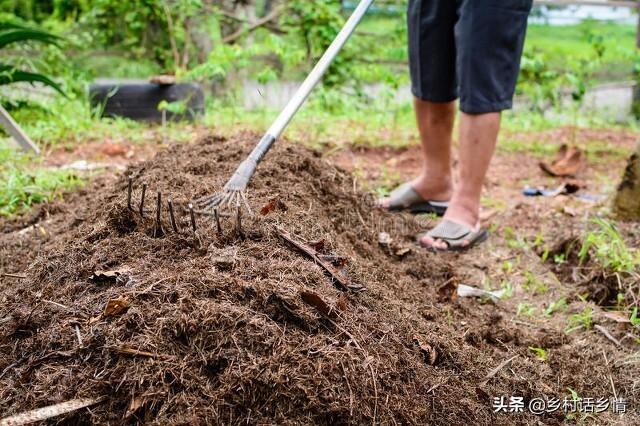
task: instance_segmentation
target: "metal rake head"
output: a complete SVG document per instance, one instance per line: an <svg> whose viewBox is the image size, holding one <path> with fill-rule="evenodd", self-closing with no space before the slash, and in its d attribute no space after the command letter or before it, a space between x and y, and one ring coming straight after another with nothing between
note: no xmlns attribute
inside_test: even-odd
<svg viewBox="0 0 640 426"><path fill-rule="evenodd" d="M252 211L248 202L245 191L231 190L225 188L223 191L194 200L193 204L196 209L196 213L206 215L213 215L222 210L230 209L234 209L238 210L244 208L250 213Z"/></svg>

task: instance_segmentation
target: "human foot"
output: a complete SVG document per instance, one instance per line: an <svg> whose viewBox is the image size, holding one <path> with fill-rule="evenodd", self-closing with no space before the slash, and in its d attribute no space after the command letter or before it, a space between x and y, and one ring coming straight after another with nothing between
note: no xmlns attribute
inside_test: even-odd
<svg viewBox="0 0 640 426"><path fill-rule="evenodd" d="M377 207L388 210L393 211L409 210L413 213L434 213L441 216L445 213L452 192L450 179L438 180L429 180L421 177L410 182L403 184L391 193L388 197L382 198L377 201Z"/></svg>
<svg viewBox="0 0 640 426"><path fill-rule="evenodd" d="M458 197L454 197L442 221L433 229L418 240L422 247L435 251L458 251L467 249L486 240L488 233L482 229L479 220L479 206L477 207L472 203L466 203Z"/></svg>

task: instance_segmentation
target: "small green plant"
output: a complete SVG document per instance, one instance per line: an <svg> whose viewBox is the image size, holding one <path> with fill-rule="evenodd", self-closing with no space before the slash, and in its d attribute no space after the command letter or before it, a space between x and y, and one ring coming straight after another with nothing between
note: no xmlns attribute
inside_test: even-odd
<svg viewBox="0 0 640 426"><path fill-rule="evenodd" d="M640 327L640 319L638 316L638 307L634 307L634 308L630 317L630 322L633 326L638 327Z"/></svg>
<svg viewBox="0 0 640 426"><path fill-rule="evenodd" d="M501 297L503 300L511 298L513 294L513 286L511 282L506 280L503 280L501 284L501 288L503 291L503 293Z"/></svg>
<svg viewBox="0 0 640 426"><path fill-rule="evenodd" d="M564 297L563 297L549 304L549 306L545 309L544 314L544 316L549 317L553 315L553 314L557 312L566 310L567 306L566 298Z"/></svg>
<svg viewBox="0 0 640 426"><path fill-rule="evenodd" d="M525 283L523 284L523 288L528 291L532 291L536 294L542 295L547 293L549 289L548 286L533 273L530 271L525 271Z"/></svg>
<svg viewBox="0 0 640 426"><path fill-rule="evenodd" d="M535 316L536 308L530 304L525 302L520 302L517 307L516 316L520 317L523 316L527 317L531 317Z"/></svg>
<svg viewBox="0 0 640 426"><path fill-rule="evenodd" d="M565 330L566 333L571 333L582 329L587 330L591 329L593 325L593 309L588 305L583 311L570 315L568 319L567 326Z"/></svg>
<svg viewBox="0 0 640 426"><path fill-rule="evenodd" d="M616 272L633 272L640 264L640 251L637 249L629 248L624 240L613 224L600 218L595 218L591 220L597 227L596 231L589 232L584 239L579 255L580 261L584 262L591 257L597 261L604 268Z"/></svg>
<svg viewBox="0 0 640 426"><path fill-rule="evenodd" d="M542 362L547 361L548 357L548 352L544 349L539 347L531 346L528 349L534 353L539 360L544 361Z"/></svg>

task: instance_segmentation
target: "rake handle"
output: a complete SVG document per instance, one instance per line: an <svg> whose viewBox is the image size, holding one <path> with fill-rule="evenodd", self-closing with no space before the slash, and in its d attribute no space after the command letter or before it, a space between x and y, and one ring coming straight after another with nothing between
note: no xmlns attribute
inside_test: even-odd
<svg viewBox="0 0 640 426"><path fill-rule="evenodd" d="M293 96L266 133L250 154L248 158L256 167L280 136L309 96L312 91L319 82L331 64L344 46L359 24L374 0L361 0L359 4L354 11L332 43L325 52L319 61Z"/></svg>

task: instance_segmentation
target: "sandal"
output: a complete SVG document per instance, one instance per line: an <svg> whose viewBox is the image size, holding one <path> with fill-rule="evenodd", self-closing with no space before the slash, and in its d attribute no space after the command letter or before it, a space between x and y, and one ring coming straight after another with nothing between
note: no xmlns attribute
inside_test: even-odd
<svg viewBox="0 0 640 426"><path fill-rule="evenodd" d="M422 237L418 236L420 246L432 252L458 252L467 250L478 245L487 240L489 233L486 229L481 229L475 230L465 225L448 220L442 220L435 228L423 235L428 236L435 240L441 240L446 243L448 247L446 249L442 249L426 245L421 241Z"/></svg>
<svg viewBox="0 0 640 426"><path fill-rule="evenodd" d="M440 201L426 200L414 190L410 183L406 183L393 191L388 197L389 203L385 209L391 212L395 212L408 211L413 214L434 214L438 216L443 216L448 208L449 202L445 201Z"/></svg>

